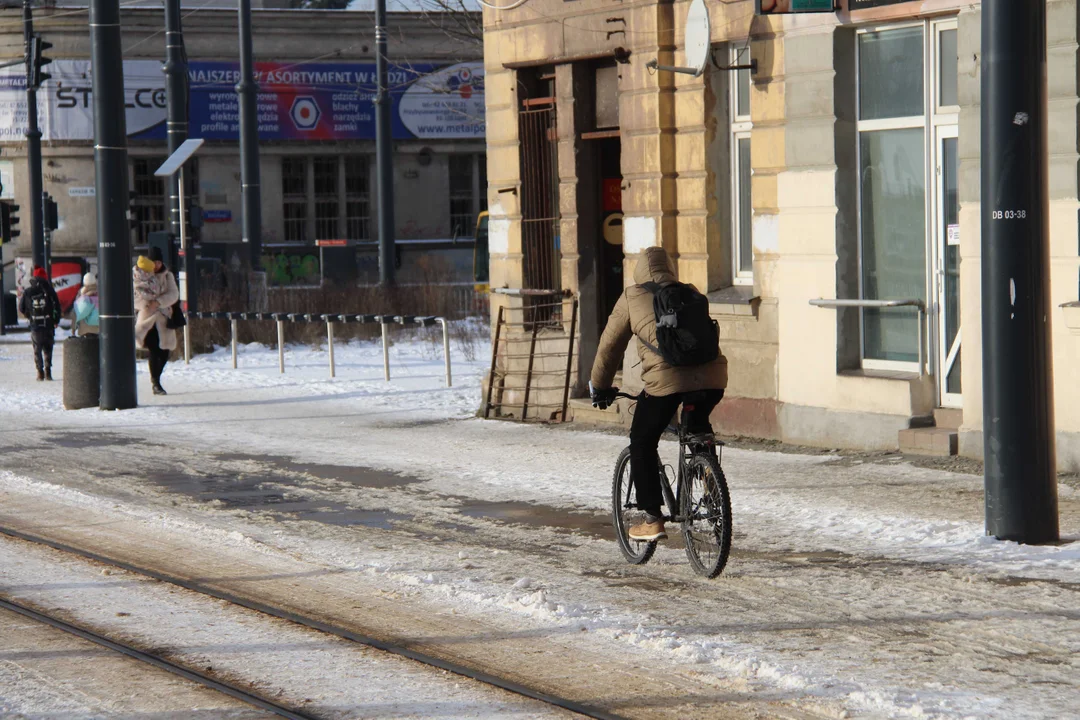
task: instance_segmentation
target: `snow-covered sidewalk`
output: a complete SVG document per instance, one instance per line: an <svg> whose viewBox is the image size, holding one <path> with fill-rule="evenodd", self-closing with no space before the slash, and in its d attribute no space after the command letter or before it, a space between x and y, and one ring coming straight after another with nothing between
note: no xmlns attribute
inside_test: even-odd
<svg viewBox="0 0 1080 720"><path fill-rule="evenodd" d="M727 450L723 461L732 488L736 534L732 560L724 576L710 584L693 578L678 548L663 548L650 566L625 567L604 527L612 463L626 439L607 434L475 420L484 359L455 357L455 388L443 388L440 345L404 337L392 349L393 382L384 383L379 346L357 342L337 349L338 379L328 379L324 352L290 347L285 375L278 374L276 351L242 347L239 370L232 370L227 350L168 367L163 381L171 395L153 398L140 366L140 409L116 413L61 410L59 384L34 384L27 345L0 343L0 470L0 490L136 518L166 534L219 532L221 540L336 567L361 569L380 585L409 589L462 611L494 613L524 629L584 628L596 647L643 654L662 668L693 666L720 682L742 682L749 693L865 716L1040 717L1067 715L1080 699L1076 677L1080 605L1072 588L1080 581L1080 541L1052 547L1024 547L983 538L981 478L913 467L905 462L858 462L848 458ZM1062 485L1062 531L1069 538L1080 536L1080 504L1072 488Z"/></svg>

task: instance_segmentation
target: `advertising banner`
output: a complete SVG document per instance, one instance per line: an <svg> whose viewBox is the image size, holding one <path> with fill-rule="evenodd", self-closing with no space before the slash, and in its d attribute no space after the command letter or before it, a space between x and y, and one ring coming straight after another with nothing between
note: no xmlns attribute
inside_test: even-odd
<svg viewBox="0 0 1080 720"><path fill-rule="evenodd" d="M264 140L374 140L375 64L323 63L296 64L257 62L259 137ZM393 105L392 130L395 139L430 139L479 138L485 137L483 65L478 62L444 66L428 64L392 66L388 76ZM55 60L49 68L53 76L39 91L39 123L45 140L93 140L92 86L89 60ZM238 62L195 62L189 64L190 96L190 136L213 140L239 140L239 107L235 87L239 79ZM127 134L134 139L164 139L166 114L165 79L159 61L124 61ZM0 142L23 142L27 122L23 68L15 67L0 71Z"/></svg>

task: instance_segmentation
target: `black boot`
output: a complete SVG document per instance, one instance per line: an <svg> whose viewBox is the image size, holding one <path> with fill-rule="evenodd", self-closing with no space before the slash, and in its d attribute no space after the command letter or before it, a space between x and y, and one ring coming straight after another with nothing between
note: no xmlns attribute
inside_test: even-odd
<svg viewBox="0 0 1080 720"><path fill-rule="evenodd" d="M45 375L44 371L39 369L38 371L37 369L37 381L42 381L45 379Z"/></svg>
<svg viewBox="0 0 1080 720"><path fill-rule="evenodd" d="M152 386L152 390L154 395L167 395L167 393L161 385L159 381L158 382L154 382Z"/></svg>
<svg viewBox="0 0 1080 720"><path fill-rule="evenodd" d="M49 381L53 381L53 378L51 372L51 368L49 368L45 370L45 380Z"/></svg>

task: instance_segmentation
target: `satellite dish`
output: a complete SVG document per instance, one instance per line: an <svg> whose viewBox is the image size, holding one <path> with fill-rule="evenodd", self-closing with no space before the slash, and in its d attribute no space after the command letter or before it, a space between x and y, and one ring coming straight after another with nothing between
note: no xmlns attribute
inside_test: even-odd
<svg viewBox="0 0 1080 720"><path fill-rule="evenodd" d="M685 54L687 65L694 70L693 76L698 77L702 75L709 61L711 48L711 28L708 9L704 0L692 0L687 14L685 34Z"/></svg>
<svg viewBox="0 0 1080 720"><path fill-rule="evenodd" d="M688 67L675 67L659 65L656 59L647 62L646 67L653 69L690 75L700 77L704 72L710 60L711 52L711 29L708 10L704 0L692 0L687 16L685 34L685 55Z"/></svg>

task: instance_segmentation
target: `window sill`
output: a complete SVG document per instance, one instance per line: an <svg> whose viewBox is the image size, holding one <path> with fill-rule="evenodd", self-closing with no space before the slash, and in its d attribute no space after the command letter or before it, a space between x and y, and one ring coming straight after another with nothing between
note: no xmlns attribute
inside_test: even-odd
<svg viewBox="0 0 1080 720"><path fill-rule="evenodd" d="M917 372L898 371L892 370L860 369L839 370L838 375L845 377L873 378L875 379L892 380L908 382L920 380Z"/></svg>
<svg viewBox="0 0 1080 720"><path fill-rule="evenodd" d="M1061 305L1066 327L1075 334L1080 334L1080 302L1069 302Z"/></svg>
<svg viewBox="0 0 1080 720"><path fill-rule="evenodd" d="M756 316L756 310L760 300L753 294L753 288L749 286L733 286L712 292L707 295L710 305L710 314L716 316L734 316L743 318Z"/></svg>

